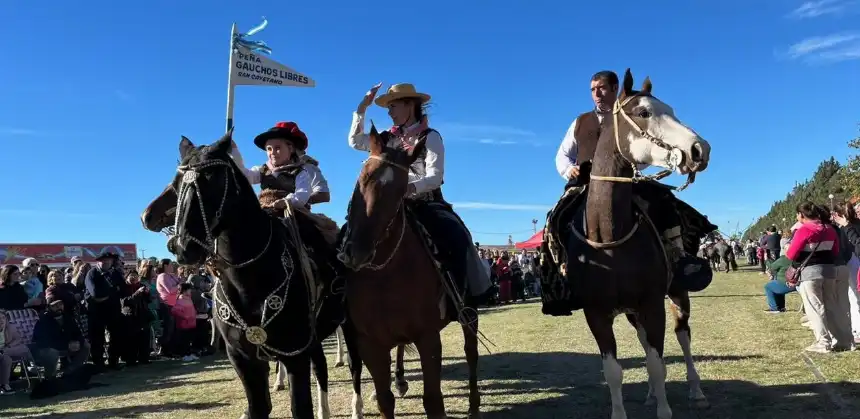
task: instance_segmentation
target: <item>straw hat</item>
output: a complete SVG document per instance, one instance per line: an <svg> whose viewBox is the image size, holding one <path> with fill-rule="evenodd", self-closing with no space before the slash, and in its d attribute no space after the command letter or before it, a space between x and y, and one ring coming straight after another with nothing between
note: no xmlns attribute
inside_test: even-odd
<svg viewBox="0 0 860 419"><path fill-rule="evenodd" d="M430 100L431 96L427 94L417 92L413 84L407 83L393 84L385 94L379 96L375 101L378 106L387 108L391 101L407 98L415 98L419 99L422 105Z"/></svg>

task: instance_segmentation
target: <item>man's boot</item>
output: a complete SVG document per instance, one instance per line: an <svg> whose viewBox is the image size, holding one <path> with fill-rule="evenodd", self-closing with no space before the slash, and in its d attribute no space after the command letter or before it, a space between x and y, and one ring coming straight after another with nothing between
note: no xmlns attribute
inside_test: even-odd
<svg viewBox="0 0 860 419"><path fill-rule="evenodd" d="M670 266L671 271L673 272L672 281L676 289L679 288L686 291L701 291L710 284L713 274L709 262L694 255L689 255L684 248L683 236L680 227L676 226L668 229L663 232L663 241Z"/></svg>

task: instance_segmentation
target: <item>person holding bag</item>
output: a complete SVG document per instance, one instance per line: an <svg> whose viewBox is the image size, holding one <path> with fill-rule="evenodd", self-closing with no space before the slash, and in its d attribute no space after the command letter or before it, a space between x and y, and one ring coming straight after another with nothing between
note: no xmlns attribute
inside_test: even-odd
<svg viewBox="0 0 860 419"><path fill-rule="evenodd" d="M799 278L798 289L802 298L805 311L816 341L805 350L810 352L825 353L833 351L851 350L853 346L853 338L851 332L847 295L844 291L847 286L845 278L838 275L836 264L839 254L839 240L837 232L830 224L830 214L828 210L808 201L797 206L797 221L802 224L795 233L785 257L793 262L794 272L790 269L786 272L787 282Z"/></svg>

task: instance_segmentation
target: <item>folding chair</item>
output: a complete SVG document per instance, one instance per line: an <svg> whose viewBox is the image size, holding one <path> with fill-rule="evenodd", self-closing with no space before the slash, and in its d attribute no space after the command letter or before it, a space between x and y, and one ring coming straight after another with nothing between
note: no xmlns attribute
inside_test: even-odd
<svg viewBox="0 0 860 419"><path fill-rule="evenodd" d="M33 338L33 334L35 326L39 319L39 315L34 309L22 309L20 310L11 310L6 312L9 320L9 325L15 327L21 337L24 344L29 348ZM32 353L28 356L20 357L13 359L13 365L20 365L23 373L28 384L28 388L31 388L31 380L29 368L29 364L33 362ZM39 367L34 368L39 380L43 379L42 371Z"/></svg>

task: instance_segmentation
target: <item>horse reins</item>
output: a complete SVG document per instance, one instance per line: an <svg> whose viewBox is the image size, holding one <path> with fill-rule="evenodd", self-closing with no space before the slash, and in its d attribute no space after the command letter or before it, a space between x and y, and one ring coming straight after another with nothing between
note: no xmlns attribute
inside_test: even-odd
<svg viewBox="0 0 860 419"><path fill-rule="evenodd" d="M665 169L653 175L643 175L632 160L624 155L620 144L619 123L618 115L620 114L627 123L631 126L643 137L647 139L653 144L670 152L676 148L667 144L659 138L655 136L643 129L632 119L628 113L624 111L624 107L635 98L644 96L640 92L627 97L622 102L616 101L613 106L613 125L616 147L622 157L633 169L633 177L615 176L602 176L590 174L589 178L593 180L626 183L636 183L648 181L656 181L664 178L672 174L673 170ZM681 191L685 189L695 181L695 172L689 174L685 183L675 189Z"/></svg>
<svg viewBox="0 0 860 419"><path fill-rule="evenodd" d="M405 209L402 204L398 210L401 215L402 222L401 223L400 233L396 244L389 254L385 261L380 264L373 264L376 254L377 248L382 241L388 238L392 226L397 217L392 217L385 229L384 234L378 239L373 244L372 256L368 262L354 269L356 271L364 269L368 269L374 271L378 271L386 267L394 257L402 243L407 224ZM375 155L370 155L367 160L373 159L382 162L407 173L409 172L409 168L403 165L391 161ZM366 165L367 159L364 163Z"/></svg>
<svg viewBox="0 0 860 419"><path fill-rule="evenodd" d="M285 352L266 344L268 336L265 329L281 312L285 307L290 286L294 264L285 242L281 257L281 262L286 276L279 286L266 297L263 303L260 325L254 326L247 323L239 314L224 291L219 276L215 275L215 285L213 295L214 311L223 323L234 328L244 331L247 341L271 357L269 351L285 356L294 356L305 351L316 338L316 333L311 283L306 284L308 293L309 326L310 330L308 342L296 351ZM177 199L174 229L179 238L183 232L181 226L182 215L186 210L182 205L192 187L197 198L206 235L205 242L189 234L185 234L190 240L196 243L210 253L210 257L218 259L231 268L243 268L259 260L269 250L274 232L273 220L269 219L269 236L263 250L249 260L236 264L218 253L218 238L214 236L210 226L198 181L201 170L213 167L226 167L224 189L219 206L213 219L215 226L221 220L226 201L231 177L235 186L237 196L240 192L239 184L233 165L224 160L214 159L199 164L178 166L177 171L183 175ZM223 301L218 295L219 289L223 295ZM272 310L274 313L267 317Z"/></svg>
<svg viewBox="0 0 860 419"><path fill-rule="evenodd" d="M272 241L273 227L270 221L269 226L269 236L267 242L262 251L252 258L244 262L234 263L218 253L218 240L213 236L202 197L198 181L201 170L213 167L225 167L229 170L225 174L225 184L219 207L216 211L213 221L216 226L222 217L231 177L235 186L237 196L239 192L239 185L234 168L229 162L217 159L194 165L181 165L177 167L177 171L182 174L182 178L177 199L176 212L174 226L174 232L178 238L186 237L201 246L213 256L219 259L228 266L232 268L242 268L260 259L267 251ZM192 187L197 198L206 236L204 241L182 231L180 223L186 209L181 205Z"/></svg>

